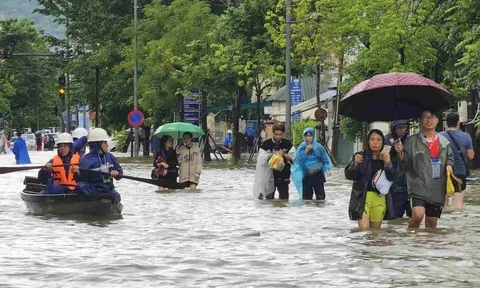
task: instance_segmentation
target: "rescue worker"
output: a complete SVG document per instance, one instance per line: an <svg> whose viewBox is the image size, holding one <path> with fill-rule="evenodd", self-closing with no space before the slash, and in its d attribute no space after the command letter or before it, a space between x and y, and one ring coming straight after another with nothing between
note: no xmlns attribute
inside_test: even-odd
<svg viewBox="0 0 480 288"><path fill-rule="evenodd" d="M79 153L80 157L84 157L87 143L87 138L88 132L85 128L79 127L72 132L73 139L75 143L74 147L78 147L76 151L74 151Z"/></svg>
<svg viewBox="0 0 480 288"><path fill-rule="evenodd" d="M39 194L61 194L78 193L77 186L77 181L79 178L79 166L80 156L76 153L73 152L73 137L68 133L61 133L58 138L58 153L46 164L44 168L39 171L38 177L40 181L47 184L44 190Z"/></svg>
<svg viewBox="0 0 480 288"><path fill-rule="evenodd" d="M114 156L108 152L108 146L107 142L109 137L106 131L101 128L93 128L88 134L89 153L85 154L81 159L79 164L80 170L80 177L81 181L78 185L83 193L88 194L111 194L117 201L121 200L120 194L114 189L112 178L119 180L121 175L123 174L123 170ZM105 175L105 174L87 170L92 170L110 173L110 175Z"/></svg>

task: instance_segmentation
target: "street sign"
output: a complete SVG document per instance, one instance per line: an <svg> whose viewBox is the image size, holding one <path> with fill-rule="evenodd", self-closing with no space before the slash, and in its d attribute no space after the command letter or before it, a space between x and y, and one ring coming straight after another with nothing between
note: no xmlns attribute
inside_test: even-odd
<svg viewBox="0 0 480 288"><path fill-rule="evenodd" d="M200 126L201 110L201 104L194 98L195 96L192 92L189 97L184 97L184 101L183 105L184 109L184 118L186 123L190 123L197 126Z"/></svg>
<svg viewBox="0 0 480 288"><path fill-rule="evenodd" d="M291 101L291 105L294 106L299 104L302 103L301 86L301 80L292 78L291 81L291 96L292 100ZM292 113L292 121L300 121L301 119L301 115L299 111L295 111L297 112Z"/></svg>
<svg viewBox="0 0 480 288"><path fill-rule="evenodd" d="M144 122L144 115L142 111L138 110L134 110L130 111L127 117L127 120L130 126L133 127L137 127L141 126Z"/></svg>

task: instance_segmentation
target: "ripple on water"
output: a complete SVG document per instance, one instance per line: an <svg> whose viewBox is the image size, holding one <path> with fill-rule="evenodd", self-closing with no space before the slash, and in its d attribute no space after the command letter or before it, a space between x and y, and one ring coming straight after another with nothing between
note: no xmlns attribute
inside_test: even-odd
<svg viewBox="0 0 480 288"><path fill-rule="evenodd" d="M480 287L479 267L480 257L478 250L480 223L479 193L475 186L467 197L465 211L446 211L440 220L441 229L435 231L406 229L407 220L390 221L379 231L357 231L355 222L349 221L347 211L351 183L343 178L343 170L335 170L326 187L327 197L325 201L300 201L292 184L290 201L257 201L252 199L253 171L246 168L217 170L213 165L202 173L201 191L193 192L156 193L156 186L124 180L117 182L124 206L123 218L103 219L88 217L31 216L27 214L19 195L24 175L35 176L36 171L0 175L3 190L0 194L0 287L295 287ZM125 165L125 173L133 176L148 177L151 169L140 165ZM33 163L45 163L51 156L50 152L31 152ZM0 155L1 165L15 165L11 155Z"/></svg>

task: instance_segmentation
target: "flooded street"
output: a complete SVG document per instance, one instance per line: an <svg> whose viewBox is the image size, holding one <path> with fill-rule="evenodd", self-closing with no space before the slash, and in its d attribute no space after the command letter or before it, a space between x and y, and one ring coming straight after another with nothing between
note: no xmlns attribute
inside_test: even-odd
<svg viewBox="0 0 480 288"><path fill-rule="evenodd" d="M327 199L325 203L299 203L297 194L292 185L290 203L275 201L254 201L252 195L253 170L245 168L235 169L218 169L213 165L202 173L200 192L155 193L157 187L128 180L117 181L117 189L121 194L124 207L122 219L94 219L28 215L20 196L24 176L36 176L37 170L0 175L0 287L406 287L415 285L419 287L480 287L480 196L478 186L470 186L464 212L443 212L438 231L408 230L405 221L397 220L385 224L381 231L356 232L356 223L348 219L348 204L351 182L344 179L343 169L335 170L326 187ZM125 175L149 177L151 167L134 164L123 165ZM32 163L41 166L52 156L53 152L30 152ZM0 166L14 166L13 155L0 155Z"/></svg>

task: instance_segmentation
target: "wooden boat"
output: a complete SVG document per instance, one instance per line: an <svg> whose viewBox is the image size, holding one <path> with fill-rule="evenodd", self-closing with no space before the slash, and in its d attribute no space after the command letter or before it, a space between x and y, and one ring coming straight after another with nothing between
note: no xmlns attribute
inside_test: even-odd
<svg viewBox="0 0 480 288"><path fill-rule="evenodd" d="M120 215L124 206L112 196L107 194L92 195L70 194L60 194L56 195L52 194L49 195L39 194L40 191L44 189L45 185L41 184L36 177L25 177L24 184L26 185L25 189L21 192L21 198L24 202L30 214L37 215L92 215L97 216L116 215Z"/></svg>

